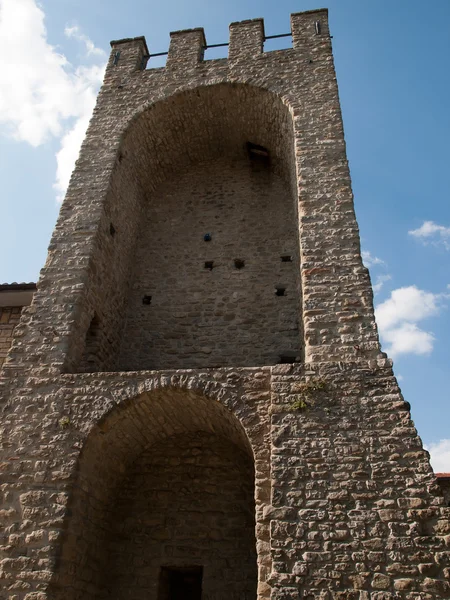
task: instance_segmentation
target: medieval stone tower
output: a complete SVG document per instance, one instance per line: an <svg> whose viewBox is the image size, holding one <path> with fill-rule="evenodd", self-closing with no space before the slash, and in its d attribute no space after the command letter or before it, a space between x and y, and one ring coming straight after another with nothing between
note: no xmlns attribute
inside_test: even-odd
<svg viewBox="0 0 450 600"><path fill-rule="evenodd" d="M104 84L56 227L32 305L23 314L2 373L0 599L5 600L292 600L429 600L449 598L450 517L387 358L380 352L368 273L361 261L326 10L291 15L292 49L263 52L264 26L260 19L231 24L228 59L203 61L205 41L203 29L173 32L165 68L146 69L148 51L144 37L113 42Z"/></svg>

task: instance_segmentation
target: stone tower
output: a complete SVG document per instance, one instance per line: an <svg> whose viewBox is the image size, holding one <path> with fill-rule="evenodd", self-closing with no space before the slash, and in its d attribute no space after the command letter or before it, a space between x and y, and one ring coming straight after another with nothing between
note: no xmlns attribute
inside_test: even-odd
<svg viewBox="0 0 450 600"><path fill-rule="evenodd" d="M326 10L291 15L292 49L263 52L264 26L260 19L231 24L228 59L204 61L205 36L202 28L172 33L166 67L146 70L148 52L144 37L112 42L112 51L97 105L53 236L32 306L25 308L2 373L0 600L200 600L429 600L449 598L450 517L388 360L379 348L369 275L361 259Z"/></svg>

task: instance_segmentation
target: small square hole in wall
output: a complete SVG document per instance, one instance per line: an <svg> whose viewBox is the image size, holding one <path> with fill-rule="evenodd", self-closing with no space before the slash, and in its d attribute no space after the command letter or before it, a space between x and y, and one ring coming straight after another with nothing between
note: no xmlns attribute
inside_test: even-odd
<svg viewBox="0 0 450 600"><path fill-rule="evenodd" d="M276 296L285 296L286 294L286 289L285 287L277 286L275 292Z"/></svg>
<svg viewBox="0 0 450 600"><path fill-rule="evenodd" d="M245 261L242 259L235 259L234 262L235 268L239 270L245 267Z"/></svg>
<svg viewBox="0 0 450 600"><path fill-rule="evenodd" d="M152 296L150 295L144 295L142 299L142 304L146 305L150 305L152 300Z"/></svg>
<svg viewBox="0 0 450 600"><path fill-rule="evenodd" d="M179 567L173 567L165 566L161 568L158 590L158 600L201 600L202 590L203 566Z"/></svg>
<svg viewBox="0 0 450 600"><path fill-rule="evenodd" d="M210 269L208 270L212 271L214 267L214 262L212 261L205 261L204 266L205 269Z"/></svg>
<svg viewBox="0 0 450 600"><path fill-rule="evenodd" d="M295 352L290 352L290 351L280 355L279 362L279 364L293 364L296 362L297 356Z"/></svg>
<svg viewBox="0 0 450 600"><path fill-rule="evenodd" d="M292 260L293 260L291 255L282 255L281 258L281 262L287 263L288 262L292 262Z"/></svg>
<svg viewBox="0 0 450 600"><path fill-rule="evenodd" d="M116 233L116 230L113 224L111 222L110 225L109 231L111 236L114 237Z"/></svg>

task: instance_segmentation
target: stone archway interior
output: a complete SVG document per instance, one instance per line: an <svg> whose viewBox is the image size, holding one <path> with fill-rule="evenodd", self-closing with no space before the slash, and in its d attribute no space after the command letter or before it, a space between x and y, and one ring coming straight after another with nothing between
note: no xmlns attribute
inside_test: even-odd
<svg viewBox="0 0 450 600"><path fill-rule="evenodd" d="M168 389L144 394L116 410L91 432L80 459L78 480L75 486L54 594L58 600L92 600L99 598L146 600L177 600L179 596L194 600L200 585L202 600L255 599L258 573L255 534L255 472L253 454L246 435L238 419L221 404L193 392Z"/></svg>
<svg viewBox="0 0 450 600"><path fill-rule="evenodd" d="M117 495L108 543L111 575L108 579L109 597L114 599L159 600L254 599L256 586L256 565L253 464L249 456L232 443L214 434L201 432L174 436L147 449L132 466Z"/></svg>
<svg viewBox="0 0 450 600"><path fill-rule="evenodd" d="M136 116L124 134L106 198L99 246L103 254L92 267L99 288L90 296L89 316L98 315L94 357L87 344L80 370L152 370L233 366L258 366L275 364L302 356L300 257L298 232L297 191L292 114L279 97L265 90L242 84L218 84L185 91L156 103ZM111 223L116 231L112 239Z"/></svg>

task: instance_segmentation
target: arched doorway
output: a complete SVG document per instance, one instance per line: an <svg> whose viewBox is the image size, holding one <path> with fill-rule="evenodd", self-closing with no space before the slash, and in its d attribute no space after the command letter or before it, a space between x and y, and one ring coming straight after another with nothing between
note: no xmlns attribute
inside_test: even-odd
<svg viewBox="0 0 450 600"><path fill-rule="evenodd" d="M85 444L79 463L79 471L73 494L54 597L63 600L93 600L97 598L147 600L254 600L257 595L257 564L255 530L255 481L253 452L243 426L235 416L219 402L194 392L168 388L147 393L126 402L93 428Z"/></svg>
<svg viewBox="0 0 450 600"><path fill-rule="evenodd" d="M243 599L254 600L256 585L256 562L253 465L250 456L233 443L216 434L198 431L173 436L146 449L131 467L117 494L108 544L111 573L106 584L110 590L108 597L116 599L157 600Z"/></svg>

